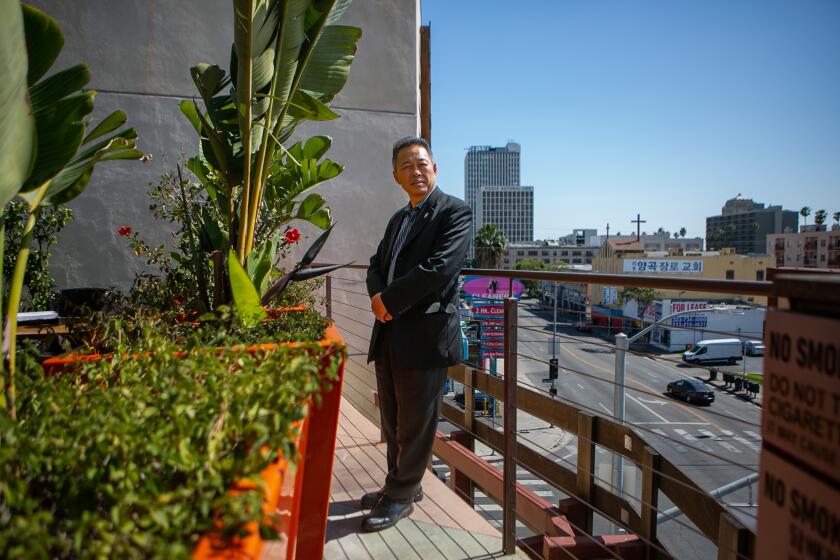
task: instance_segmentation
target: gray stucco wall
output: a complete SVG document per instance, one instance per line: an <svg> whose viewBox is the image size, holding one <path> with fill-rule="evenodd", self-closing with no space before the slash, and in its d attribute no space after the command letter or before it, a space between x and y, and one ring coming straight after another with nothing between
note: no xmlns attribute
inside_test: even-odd
<svg viewBox="0 0 840 560"><path fill-rule="evenodd" d="M61 236L51 267L60 287L98 286L128 288L144 264L115 232L120 226L129 225L155 244L169 239L169 225L154 221L148 213L147 185L157 181L162 171L172 168L182 154L193 155L196 150L196 135L177 108L178 101L196 95L189 73L190 66L205 61L228 67L232 37L232 9L230 0L183 0L133 1L89 0L32 0L32 4L56 18L65 33L65 47L55 69L82 61L89 63L92 76L90 87L97 90L95 119L122 107L139 134L138 146L154 158L149 162L111 162L97 167L88 190L71 204L77 216ZM297 136L325 133L334 137L334 146L327 156L346 165L344 174L319 189L332 207L337 227L319 260L366 262L383 230L387 216L406 199L390 175L390 144L397 138L416 133L418 128L417 99L417 30L419 15L417 0L355 0L341 21L364 29L348 84L332 105L342 119L300 128Z"/></svg>
<svg viewBox="0 0 840 560"><path fill-rule="evenodd" d="M181 154L191 156L196 152L197 136L177 108L178 101L196 95L188 69L198 62L211 62L227 69L232 38L232 9L230 0L32 0L33 4L57 18L65 34L65 47L56 69L82 61L90 64L93 88L98 90L95 117L99 118L122 107L139 134L138 147L154 157L149 163L113 162L97 167L89 188L71 204L77 218L66 227L53 256L51 268L59 287L130 287L137 272L145 269L144 259L136 257L116 230L127 224L155 245L170 238L171 225L154 221L148 211L147 187L165 170L173 169ZM390 150L395 139L418 133L418 52L419 0L355 0L341 22L362 27L363 33L347 86L332 104L342 119L299 128L298 137L324 132L335 139L328 157L347 165L343 175L319 188L332 208L337 226L319 261L367 263L384 230L387 218L407 199L391 177ZM372 319L360 271L342 270L334 283L334 317L348 344L349 355L343 394L353 405L378 424L379 415L374 403L375 377L365 358Z"/></svg>

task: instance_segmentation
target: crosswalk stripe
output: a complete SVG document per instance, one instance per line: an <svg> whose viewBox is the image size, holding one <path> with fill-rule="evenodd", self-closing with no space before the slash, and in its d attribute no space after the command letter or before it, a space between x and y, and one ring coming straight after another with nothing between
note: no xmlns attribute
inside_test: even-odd
<svg viewBox="0 0 840 560"><path fill-rule="evenodd" d="M722 441L721 436L715 436L710 432L705 430L701 430L702 433L707 434L713 437L715 442L721 446L728 451L732 453L740 454L741 450L726 441Z"/></svg>
<svg viewBox="0 0 840 560"><path fill-rule="evenodd" d="M527 479L523 480L518 480L516 481L520 484L527 485L544 485L545 483L544 481L537 479Z"/></svg>
<svg viewBox="0 0 840 560"><path fill-rule="evenodd" d="M674 440L669 440L673 443L676 450L681 453L686 453L687 449L683 446L678 443L672 441ZM669 438L665 431L661 429L656 428L651 430L653 432L665 438Z"/></svg>
<svg viewBox="0 0 840 560"><path fill-rule="evenodd" d="M700 429L699 432L714 441L729 452L739 454L741 453L741 450L729 443L721 439L722 436L716 436L713 432L704 429ZM728 433L732 436L732 431ZM725 433L722 437L727 437Z"/></svg>
<svg viewBox="0 0 840 560"><path fill-rule="evenodd" d="M754 451L759 452L760 450L758 446L757 446L752 442L740 436L734 436L734 438L733 439L741 443L742 443L750 448Z"/></svg>
<svg viewBox="0 0 840 560"><path fill-rule="evenodd" d="M752 431L745 431L746 434L756 439L756 440L760 440L761 439L760 435Z"/></svg>
<svg viewBox="0 0 840 560"><path fill-rule="evenodd" d="M674 431L682 436L686 440L695 445L692 446L702 450L711 452L711 449L685 430L681 429L675 429Z"/></svg>

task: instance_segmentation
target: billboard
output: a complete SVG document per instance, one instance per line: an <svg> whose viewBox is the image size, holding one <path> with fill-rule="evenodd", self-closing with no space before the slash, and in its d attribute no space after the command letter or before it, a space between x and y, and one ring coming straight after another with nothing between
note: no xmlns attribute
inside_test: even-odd
<svg viewBox="0 0 840 560"><path fill-rule="evenodd" d="M525 288L523 283L519 280L515 279L496 277L472 276L466 276L463 288L468 300L480 299L499 300L503 300L511 295L518 299Z"/></svg>

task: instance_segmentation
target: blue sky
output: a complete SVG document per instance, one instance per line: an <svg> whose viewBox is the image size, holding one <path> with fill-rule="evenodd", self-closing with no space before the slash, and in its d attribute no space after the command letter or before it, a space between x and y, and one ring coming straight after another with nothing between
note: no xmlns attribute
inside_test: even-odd
<svg viewBox="0 0 840 560"><path fill-rule="evenodd" d="M738 194L798 211L803 206L840 212L840 0L456 0L421 0L422 22L432 27L432 144L438 167L438 184L452 194L463 196L463 159L469 145L503 145L510 139L522 144L522 184L535 187L535 237L553 239L577 227L596 227L601 234L609 221L612 233L635 230L630 222L639 211L649 232L661 226L673 231L686 226L689 235L705 236L705 216L718 214L725 200Z"/></svg>

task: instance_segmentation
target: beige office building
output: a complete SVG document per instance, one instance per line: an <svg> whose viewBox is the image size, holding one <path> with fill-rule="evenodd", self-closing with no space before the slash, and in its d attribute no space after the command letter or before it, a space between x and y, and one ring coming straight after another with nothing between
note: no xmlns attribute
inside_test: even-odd
<svg viewBox="0 0 840 560"><path fill-rule="evenodd" d="M638 243L622 243L612 238L604 243L592 262L592 273L601 273L641 275L658 277L669 276L683 278L764 281L767 268L775 265L774 259L768 255L737 255L730 250L714 251L688 251L684 252L644 251ZM676 290L657 290L657 299L722 301L766 304L766 298L746 296L738 294L723 294ZM590 286L592 305L616 306L619 288L607 286Z"/></svg>
<svg viewBox="0 0 840 560"><path fill-rule="evenodd" d="M817 231L817 226L802 226L800 233L767 234L767 253L774 258L774 266L779 267L814 268L823 268L840 269L840 229L834 229L830 231Z"/></svg>

